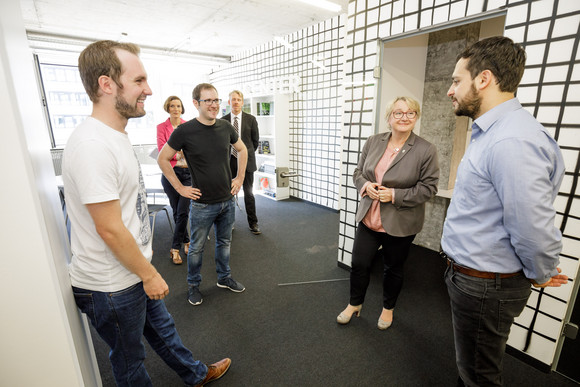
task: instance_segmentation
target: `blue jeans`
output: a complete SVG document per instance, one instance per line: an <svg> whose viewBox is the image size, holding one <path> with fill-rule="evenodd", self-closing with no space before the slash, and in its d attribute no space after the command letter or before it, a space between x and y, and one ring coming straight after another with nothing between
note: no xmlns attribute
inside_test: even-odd
<svg viewBox="0 0 580 387"><path fill-rule="evenodd" d="M152 384L143 362L145 358L145 348L141 338L145 337L151 346L165 362L171 368L178 374L187 385L195 385L204 379L208 371L207 367L199 361L194 360L192 354L183 344L178 334L171 316L162 300L150 300L144 291L142 281L130 287L117 292L107 293L72 287L76 303L80 310L85 313L101 337L111 348L109 356L117 386L151 386Z"/></svg>
<svg viewBox="0 0 580 387"><path fill-rule="evenodd" d="M521 273L513 277L507 278L485 279L472 277L458 272L449 266L445 274L445 279L450 299L455 343L456 359L460 380L458 385L475 386L502 386L502 379L503 361L507 339L514 319L521 314L531 293L531 285L529 280Z"/></svg>
<svg viewBox="0 0 580 387"><path fill-rule="evenodd" d="M190 206L190 246L187 259L188 263L188 271L187 282L190 287L196 287L200 285L202 279L201 270L204 249L207 238L213 224L216 242L215 243L215 255L216 271L218 275L218 281L231 276L231 272L229 264L230 258L230 249L232 233L232 229L235 219L235 204L233 196L231 199L220 203L210 204L199 203L192 200Z"/></svg>

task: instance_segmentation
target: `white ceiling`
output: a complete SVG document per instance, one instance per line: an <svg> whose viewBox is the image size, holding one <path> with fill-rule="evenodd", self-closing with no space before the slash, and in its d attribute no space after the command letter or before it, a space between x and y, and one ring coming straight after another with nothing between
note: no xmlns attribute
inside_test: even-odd
<svg viewBox="0 0 580 387"><path fill-rule="evenodd" d="M20 0L23 16L29 40L57 45L61 42L77 42L81 49L92 41L104 39L121 40L136 43L145 49L149 48L228 58L237 53L270 41L275 37L289 34L347 12L348 0L330 0L342 6L342 10L338 12L329 11L295 0L96 0Z"/></svg>

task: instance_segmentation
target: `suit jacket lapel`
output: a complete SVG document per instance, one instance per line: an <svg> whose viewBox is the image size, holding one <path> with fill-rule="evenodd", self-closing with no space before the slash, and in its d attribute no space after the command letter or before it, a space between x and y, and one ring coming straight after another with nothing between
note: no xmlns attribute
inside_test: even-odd
<svg viewBox="0 0 580 387"><path fill-rule="evenodd" d="M386 150L390 136L390 132L385 132L380 138L380 142L376 143L376 145L372 147L373 149L370 150L366 157L365 165L373 166L372 169L367 170L364 174L366 179L369 181L376 181L375 173L375 169L378 164L383 156Z"/></svg>

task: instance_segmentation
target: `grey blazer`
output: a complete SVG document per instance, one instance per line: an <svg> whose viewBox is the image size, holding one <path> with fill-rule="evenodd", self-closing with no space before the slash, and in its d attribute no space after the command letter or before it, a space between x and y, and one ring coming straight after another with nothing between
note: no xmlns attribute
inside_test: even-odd
<svg viewBox="0 0 580 387"><path fill-rule="evenodd" d="M425 214L425 203L435 195L438 189L439 169L437 151L434 145L413 133L409 137L385 173L380 184L389 188L394 188L395 196L395 203L380 203L381 220L384 229L389 235L401 237L416 234L422 230ZM375 169L386 149L391 132L375 134L368 138L364 146L356 169L353 174L353 182L359 192L367 181L375 182ZM372 204L372 199L365 195L360 201L356 215L356 223L362 221Z"/></svg>

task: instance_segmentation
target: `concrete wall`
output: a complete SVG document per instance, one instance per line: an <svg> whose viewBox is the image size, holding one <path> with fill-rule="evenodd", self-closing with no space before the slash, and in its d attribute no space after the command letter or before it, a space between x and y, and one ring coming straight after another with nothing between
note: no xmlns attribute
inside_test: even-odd
<svg viewBox="0 0 580 387"><path fill-rule="evenodd" d="M466 25L434 32L428 34L428 45L426 60L424 91L422 101L423 111L422 116L423 128L421 132L421 136L435 145L438 150L440 173L439 190L443 191L449 188L449 178L451 169L454 144L454 136L462 134L464 139L467 128L467 121L462 119L458 120L449 105L449 99L444 98L444 91L449 88L451 76L455 66L455 57L465 46L477 40L479 36L480 23ZM426 214L424 228L417 236L414 243L435 250L439 250L444 220L449 200L440 196L431 200L426 206ZM462 155L465 144L464 141L460 150ZM453 165L455 171L458 165Z"/></svg>

